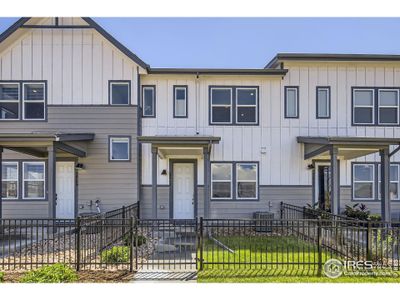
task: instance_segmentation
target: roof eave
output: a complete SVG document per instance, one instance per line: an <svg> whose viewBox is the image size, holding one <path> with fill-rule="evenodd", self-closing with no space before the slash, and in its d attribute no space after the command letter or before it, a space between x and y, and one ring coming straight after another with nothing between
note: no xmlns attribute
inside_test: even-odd
<svg viewBox="0 0 400 300"><path fill-rule="evenodd" d="M284 76L289 71L285 69L192 69L186 68L188 69L182 68L151 68L148 70L149 74L161 75L165 74L186 75L246 75L268 75Z"/></svg>

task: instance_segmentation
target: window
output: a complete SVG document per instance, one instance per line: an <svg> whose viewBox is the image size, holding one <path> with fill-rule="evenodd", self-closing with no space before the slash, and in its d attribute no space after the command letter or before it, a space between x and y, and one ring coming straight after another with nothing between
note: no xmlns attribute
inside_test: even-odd
<svg viewBox="0 0 400 300"><path fill-rule="evenodd" d="M257 164L253 163L237 163L236 166L237 186L236 184L237 195L237 199L257 199L258 195L257 186Z"/></svg>
<svg viewBox="0 0 400 300"><path fill-rule="evenodd" d="M45 199L45 162L23 162L23 199Z"/></svg>
<svg viewBox="0 0 400 300"><path fill-rule="evenodd" d="M222 163L211 163L211 198L215 200L247 200L258 199L258 164L254 162L226 162Z"/></svg>
<svg viewBox="0 0 400 300"><path fill-rule="evenodd" d="M381 89L378 92L378 124L391 125L395 125L399 124L399 90Z"/></svg>
<svg viewBox="0 0 400 300"><path fill-rule="evenodd" d="M2 165L2 199L6 200L13 199L18 199L18 163L16 162L3 162Z"/></svg>
<svg viewBox="0 0 400 300"><path fill-rule="evenodd" d="M223 124L232 125L254 125L258 124L258 87L210 87L210 124L219 125L217 124L225 125Z"/></svg>
<svg viewBox="0 0 400 300"><path fill-rule="evenodd" d="M45 83L23 83L23 120L45 120Z"/></svg>
<svg viewBox="0 0 400 300"><path fill-rule="evenodd" d="M285 97L284 108L285 114L285 118L298 118L299 116L299 99L298 101L299 88L297 87L290 87L286 86L285 89L284 93Z"/></svg>
<svg viewBox="0 0 400 300"><path fill-rule="evenodd" d="M110 161L129 161L130 159L130 137L110 137L110 141L109 145L110 149L109 148L110 153L109 158Z"/></svg>
<svg viewBox="0 0 400 300"><path fill-rule="evenodd" d="M155 117L155 86L143 86L143 104L142 102L143 108L143 116L146 117Z"/></svg>
<svg viewBox="0 0 400 300"><path fill-rule="evenodd" d="M330 87L317 87L317 91L316 93L317 99L316 104L317 118L322 118L320 119L326 118L330 118Z"/></svg>
<svg viewBox="0 0 400 300"><path fill-rule="evenodd" d="M228 163L211 163L211 198L216 199L232 199L232 164Z"/></svg>
<svg viewBox="0 0 400 300"><path fill-rule="evenodd" d="M397 164L391 164L390 167L390 176L389 174L390 181L389 192L391 201L392 200L399 200L399 165ZM380 164L377 164L378 175L378 199L381 199L381 171Z"/></svg>
<svg viewBox="0 0 400 300"><path fill-rule="evenodd" d="M188 101L187 97L187 90L188 92L187 86L175 86L173 87L174 91L174 118L187 118L188 115L187 110L187 105Z"/></svg>
<svg viewBox="0 0 400 300"><path fill-rule="evenodd" d="M110 81L109 87L110 99L110 104L113 105L129 105L130 101L130 82L128 81Z"/></svg>
<svg viewBox="0 0 400 300"><path fill-rule="evenodd" d="M211 88L211 124L228 124L232 123L232 88Z"/></svg>
<svg viewBox="0 0 400 300"><path fill-rule="evenodd" d="M374 172L375 166L374 164L353 164L353 199L358 200L373 200L374 198L375 170Z"/></svg>
<svg viewBox="0 0 400 300"><path fill-rule="evenodd" d="M20 93L20 89L19 84L15 83L0 83L0 120L19 120L19 109Z"/></svg>
<svg viewBox="0 0 400 300"><path fill-rule="evenodd" d="M236 88L236 107L237 111L236 116L236 123L251 124L257 123L257 89L253 88Z"/></svg>

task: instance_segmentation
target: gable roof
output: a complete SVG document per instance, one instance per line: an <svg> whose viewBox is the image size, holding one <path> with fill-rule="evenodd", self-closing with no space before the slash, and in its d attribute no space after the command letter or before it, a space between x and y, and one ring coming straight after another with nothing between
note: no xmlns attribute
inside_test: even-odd
<svg viewBox="0 0 400 300"><path fill-rule="evenodd" d="M271 61L266 64L265 68L273 68L277 67L282 60L313 61L375 61L379 62L388 61L400 61L400 55L373 54L333 54L311 53L278 53Z"/></svg>
<svg viewBox="0 0 400 300"><path fill-rule="evenodd" d="M89 24L88 28L94 29L99 33L106 39L123 53L144 69L149 70L150 66L142 60L135 54L130 50L118 41L110 34L91 18L87 17L82 17L83 20ZM0 43L7 39L8 37L20 28L24 26L25 23L31 19L30 17L23 17L18 20L0 35ZM28 28L35 28L32 26Z"/></svg>

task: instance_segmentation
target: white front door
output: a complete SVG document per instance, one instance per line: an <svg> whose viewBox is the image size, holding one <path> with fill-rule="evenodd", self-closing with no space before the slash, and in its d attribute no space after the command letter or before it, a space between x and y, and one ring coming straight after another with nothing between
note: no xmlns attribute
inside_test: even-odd
<svg viewBox="0 0 400 300"><path fill-rule="evenodd" d="M75 218L75 162L56 162L56 191L57 195L56 216L58 218Z"/></svg>
<svg viewBox="0 0 400 300"><path fill-rule="evenodd" d="M194 219L194 163L174 163L173 166L173 219Z"/></svg>

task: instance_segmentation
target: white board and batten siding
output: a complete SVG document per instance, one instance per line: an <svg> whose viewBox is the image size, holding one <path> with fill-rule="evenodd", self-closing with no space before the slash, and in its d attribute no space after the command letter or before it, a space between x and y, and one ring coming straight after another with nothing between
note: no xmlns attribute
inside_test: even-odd
<svg viewBox="0 0 400 300"><path fill-rule="evenodd" d="M351 126L351 86L400 87L400 64L390 63L303 63L287 62L284 67L290 70L285 77L251 76L201 76L197 83L194 75L145 75L142 79L142 85L156 85L156 118L143 118L143 135L195 135L197 131L201 135L212 135L221 137L221 142L212 148L211 161L258 161L260 165L260 185L312 185L311 172L306 168L310 161L304 161L302 146L296 142L296 136L361 136L384 137L400 137L400 127ZM214 85L239 86L259 86L259 126L217 126L209 125L209 87ZM173 85L188 85L188 119L173 118ZM300 115L298 119L284 119L284 86L299 86L299 107ZM316 119L316 86L331 86L331 119ZM143 145L142 178L144 184L151 184L151 153L149 145ZM351 185L351 161L341 161L341 185ZM168 169L168 159L158 159L158 184L168 184L168 176L160 175L162 169ZM198 184L203 184L203 162L201 156L198 156ZM376 154L357 159L357 161L378 161L380 155ZM400 154L396 154L392 161L400 161ZM200 92L196 102L196 86Z"/></svg>
<svg viewBox="0 0 400 300"><path fill-rule="evenodd" d="M137 69L138 65L125 55L102 36L94 29L17 29L23 32L21 36L0 53L0 80L47 80L48 105L105 105L109 104L108 85L108 80L131 80L131 105L137 105L137 83L138 75ZM80 18L59 18L60 25L88 25ZM48 25L53 22L54 18L45 18L41 23Z"/></svg>

